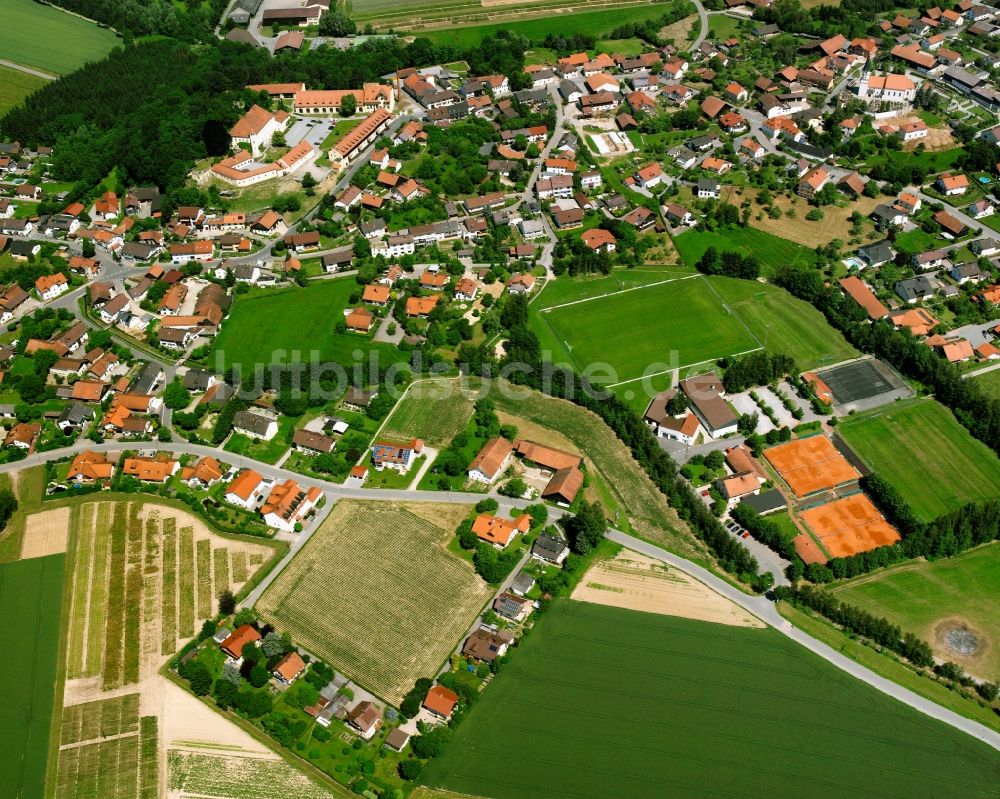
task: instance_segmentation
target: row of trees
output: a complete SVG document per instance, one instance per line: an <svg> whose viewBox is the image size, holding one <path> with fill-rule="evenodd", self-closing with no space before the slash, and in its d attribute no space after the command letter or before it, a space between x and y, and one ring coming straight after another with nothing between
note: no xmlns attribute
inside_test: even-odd
<svg viewBox="0 0 1000 799"><path fill-rule="evenodd" d="M803 585L797 588L780 586L775 589L776 598L789 601L798 606L808 608L822 615L852 633L869 639L893 651L919 667L927 668L934 664L933 652L927 642L908 632L904 634L900 628L883 618L838 600L827 592L814 586Z"/></svg>
<svg viewBox="0 0 1000 799"><path fill-rule="evenodd" d="M720 254L715 247L709 246L696 264L698 271L708 275L719 275L750 280L756 280L760 273L760 266L756 257L752 254L744 254L737 251L724 251Z"/></svg>

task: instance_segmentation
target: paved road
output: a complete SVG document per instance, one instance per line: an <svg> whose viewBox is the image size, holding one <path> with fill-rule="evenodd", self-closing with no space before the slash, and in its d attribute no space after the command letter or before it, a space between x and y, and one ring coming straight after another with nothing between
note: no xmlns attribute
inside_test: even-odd
<svg viewBox="0 0 1000 799"><path fill-rule="evenodd" d="M616 530L609 530L608 538L633 550L670 564L697 579L844 671L929 716L944 722L1000 750L1000 734L939 706L896 684L877 675L797 629L779 615L770 601L763 597L747 595L701 567L651 544ZM235 454L220 454L219 449L180 442L161 444L150 442L148 446L168 449L176 454L212 455L236 466L253 468L266 477L277 479L293 477L307 486L316 484L326 492L326 504L313 524L299 536L281 538L293 541L289 553L246 600L244 604L252 604L305 544L337 500L342 498L475 503L482 499L484 495L464 492L436 492L349 487L328 481L309 478ZM125 448L121 442L94 443L87 441L53 452L37 453L17 462L0 465L0 474L42 464L50 458L74 454L85 449L103 452L119 451ZM495 496L503 513L525 506L526 502ZM552 508L549 517L554 521L564 515L564 511ZM145 442L136 442L137 447L147 446Z"/></svg>
<svg viewBox="0 0 1000 799"><path fill-rule="evenodd" d="M696 51L705 40L708 34L709 28L709 23L708 14L701 0L692 0L699 16L700 26L700 30L698 35L689 49L692 52Z"/></svg>
<svg viewBox="0 0 1000 799"><path fill-rule="evenodd" d="M12 69L47 80L55 80L57 76L4 59L0 59L0 65Z"/></svg>
<svg viewBox="0 0 1000 799"><path fill-rule="evenodd" d="M764 597L748 596L703 568L653 545L618 531L608 531L608 538L631 549L669 564L692 576L754 615L775 629L826 660L841 670L930 717L943 722L982 741L995 749L1000 750L1000 734L980 724L942 707L878 675L828 646L812 638L779 615L773 603Z"/></svg>

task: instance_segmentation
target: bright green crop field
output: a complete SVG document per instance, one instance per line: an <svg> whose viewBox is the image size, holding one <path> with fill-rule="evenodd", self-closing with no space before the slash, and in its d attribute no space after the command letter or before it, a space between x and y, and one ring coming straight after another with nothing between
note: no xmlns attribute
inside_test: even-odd
<svg viewBox="0 0 1000 799"><path fill-rule="evenodd" d="M842 437L869 467L900 491L921 518L930 520L944 513L956 510L967 502L1000 498L1000 459L985 445L972 437L947 408L933 400L917 399L898 403L844 419L838 428Z"/></svg>
<svg viewBox="0 0 1000 799"><path fill-rule="evenodd" d="M792 796L801 799L871 796L886 799L945 796L994 797L1000 780L1000 754L979 741L931 719L853 679L770 628L742 628L557 600L524 640L457 729L442 756L430 763L421 779L431 786L493 799L605 799L609 797L693 796L744 797Z"/></svg>
<svg viewBox="0 0 1000 799"><path fill-rule="evenodd" d="M358 287L354 279L349 278L315 281L305 288L265 289L249 295L238 295L215 343L213 358L221 353L225 366L240 365L245 374L252 374L255 366L281 362L308 362L314 352L320 362L335 361L346 367L358 362L354 354L361 352L363 364L370 353L378 353L379 363L386 365L406 360L409 356L392 345L377 343L362 335L351 333L337 333L334 328L337 321L342 319L349 297Z"/></svg>
<svg viewBox="0 0 1000 799"><path fill-rule="evenodd" d="M53 555L0 565L0 616L3 620L8 656L0 660L0 712L3 722L0 726L0 797L43 797L54 701L60 634L61 604L65 555Z"/></svg>
<svg viewBox="0 0 1000 799"><path fill-rule="evenodd" d="M555 361L571 361L580 372L593 364L602 363L613 367L615 374L609 384L641 377L648 366L659 363L662 372L670 362L671 352L677 352L677 366L685 366L759 348L758 343L741 320L726 309L722 300L701 276L614 293L543 310L532 318L544 349L551 349Z"/></svg>
<svg viewBox="0 0 1000 799"><path fill-rule="evenodd" d="M67 74L78 69L88 62L101 60L119 41L113 30L99 27L96 23L50 6L27 0L4 0L0 30L0 57L56 75Z"/></svg>

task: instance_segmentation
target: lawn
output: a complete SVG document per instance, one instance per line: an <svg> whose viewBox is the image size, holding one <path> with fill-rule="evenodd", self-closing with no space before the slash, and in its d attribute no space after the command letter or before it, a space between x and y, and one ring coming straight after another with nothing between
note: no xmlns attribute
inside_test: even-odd
<svg viewBox="0 0 1000 799"><path fill-rule="evenodd" d="M396 406L381 432L380 438L399 441L420 438L434 446L446 445L465 428L473 413L473 402L461 392L460 381L418 381L410 387L406 395Z"/></svg>
<svg viewBox="0 0 1000 799"><path fill-rule="evenodd" d="M1000 754L983 743L927 717L857 681L770 628L743 628L557 600L462 722L442 756L430 763L421 780L432 786L493 799L630 796L743 796L793 795L799 798L859 796L993 796L1000 777Z"/></svg>
<svg viewBox="0 0 1000 799"><path fill-rule="evenodd" d="M690 266L695 266L710 245L720 252L733 250L757 257L764 275L773 275L779 267L788 264L811 265L815 264L815 253L804 246L752 227L736 227L715 230L711 232L698 230L687 231L675 237L674 242L683 261Z"/></svg>
<svg viewBox="0 0 1000 799"><path fill-rule="evenodd" d="M417 678L434 675L492 594L490 586L474 573L472 565L449 553L446 547L469 507L421 503L405 506L390 503L341 500L304 548L260 598L257 609L263 617L374 694L397 705Z"/></svg>
<svg viewBox="0 0 1000 799"><path fill-rule="evenodd" d="M598 297L630 288L666 281L693 274L694 270L687 267L644 267L633 269L614 269L610 275L592 275L573 277L566 275L545 282L544 289L530 304L533 309L547 308L552 306L589 298Z"/></svg>
<svg viewBox="0 0 1000 799"><path fill-rule="evenodd" d="M4 619L10 657L0 662L0 705L3 709L4 731L0 737L0 771L3 775L4 797L42 797L44 792L50 733L56 690L60 631L63 577L66 558L62 554L0 565L0 616Z"/></svg>
<svg viewBox="0 0 1000 799"><path fill-rule="evenodd" d="M971 379L989 396L1000 399L1000 368L984 373Z"/></svg>
<svg viewBox="0 0 1000 799"><path fill-rule="evenodd" d="M102 59L119 41L115 33L90 21L50 6L28 0L4 0L3 25L0 29L0 55L7 59L57 75L73 72L89 62Z"/></svg>
<svg viewBox="0 0 1000 799"><path fill-rule="evenodd" d="M365 337L350 333L338 334L333 327L348 304L349 296L359 288L351 276L341 279L315 281L306 288L266 290L237 297L230 314L216 340L213 355L222 354L226 368L237 365L248 375L258 366L296 362L307 362L314 357L320 362L334 361L347 368L358 362L354 353L376 354L381 366L406 360L408 355L391 345L375 343Z"/></svg>
<svg viewBox="0 0 1000 799"><path fill-rule="evenodd" d="M906 254L912 254L924 252L939 246L943 246L949 244L946 240L935 237L918 227L917 229L900 234L896 238L893 245L897 251Z"/></svg>
<svg viewBox="0 0 1000 799"><path fill-rule="evenodd" d="M549 329L549 343L560 348L554 352L559 360L569 360L580 372L596 364L607 365L601 371L602 382L609 384L639 378L645 374L698 363L758 348L759 344L739 319L726 310L721 300L702 277L694 277L547 309L535 317L536 326Z"/></svg>
<svg viewBox="0 0 1000 799"><path fill-rule="evenodd" d="M768 351L792 355L800 369L811 369L839 362L857 356L857 352L838 331L832 328L821 313L808 303L796 298L777 286L719 276L709 278L711 283L739 317L746 323L758 340L765 342Z"/></svg>
<svg viewBox="0 0 1000 799"><path fill-rule="evenodd" d="M840 434L867 465L899 490L920 517L927 520L957 509L967 502L995 499L1000 495L1000 460L988 447L972 437L945 407L933 400L915 399L844 419L839 428Z"/></svg>
<svg viewBox="0 0 1000 799"><path fill-rule="evenodd" d="M955 557L929 562L921 561L906 563L843 583L831 590L842 600L875 613L928 641L939 658L958 662L981 678L993 681L1000 679L1000 544L992 543L963 553ZM954 626L960 621L979 634L979 649L973 654L963 657L947 646L942 636L945 627Z"/></svg>
<svg viewBox="0 0 1000 799"><path fill-rule="evenodd" d="M292 417L281 415L278 420L279 424L279 430L272 439L268 441L254 439L246 435L234 432L228 439L224 447L225 451L253 458L260 461L273 464L278 462L282 455L289 449L297 420Z"/></svg>
<svg viewBox="0 0 1000 799"><path fill-rule="evenodd" d="M49 82L45 79L6 67L0 66L0 116L21 103L26 97Z"/></svg>

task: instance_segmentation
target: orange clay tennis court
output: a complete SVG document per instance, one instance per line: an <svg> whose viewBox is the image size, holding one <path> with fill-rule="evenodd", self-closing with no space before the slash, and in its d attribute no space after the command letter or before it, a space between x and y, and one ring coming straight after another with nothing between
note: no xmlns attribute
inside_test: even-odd
<svg viewBox="0 0 1000 799"><path fill-rule="evenodd" d="M832 558L845 557L899 541L900 537L896 530L884 519L866 495L858 493L802 512L801 518L820 541Z"/></svg>
<svg viewBox="0 0 1000 799"><path fill-rule="evenodd" d="M789 486L797 497L801 497L859 479L860 474L836 449L828 438L821 434L807 438L792 441L765 450L764 455Z"/></svg>
<svg viewBox="0 0 1000 799"><path fill-rule="evenodd" d="M826 555L812 537L806 533L801 533L794 538L792 542L796 552L805 564L819 563L824 564L829 560Z"/></svg>

